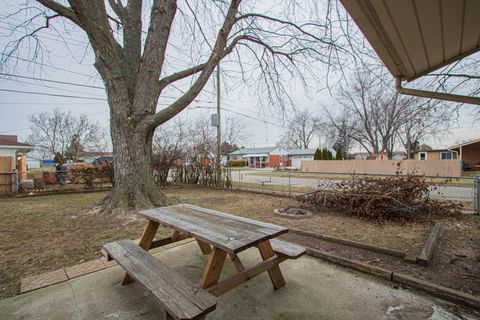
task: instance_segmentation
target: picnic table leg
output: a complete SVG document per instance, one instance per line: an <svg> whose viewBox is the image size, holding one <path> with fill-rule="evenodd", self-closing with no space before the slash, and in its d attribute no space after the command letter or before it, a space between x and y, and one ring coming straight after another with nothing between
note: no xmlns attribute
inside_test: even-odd
<svg viewBox="0 0 480 320"><path fill-rule="evenodd" d="M237 255L232 253L229 253L230 260L231 260L233 264L237 271L238 272L243 272L245 269L242 263Z"/></svg>
<svg viewBox="0 0 480 320"><path fill-rule="evenodd" d="M142 248L147 251L151 248L150 247L154 238L159 227L159 223L154 221L149 220L148 224L145 228L143 233L138 243L138 245ZM130 275L126 274L122 282L122 285L125 285L134 282L134 280Z"/></svg>
<svg viewBox="0 0 480 320"><path fill-rule="evenodd" d="M227 253L222 250L214 247L208 258L208 261L206 266L201 280L201 285L200 283L201 288L205 289L217 283L221 273L226 257Z"/></svg>
<svg viewBox="0 0 480 320"><path fill-rule="evenodd" d="M206 255L210 254L212 251L212 250L211 246L207 243L197 239L196 240L203 254Z"/></svg>
<svg viewBox="0 0 480 320"><path fill-rule="evenodd" d="M277 290L284 286L285 286L285 281L279 266L277 265L268 270L268 273L272 283L275 290ZM270 241L266 240L258 244L257 246L260 252L261 256L264 261L275 255L271 245Z"/></svg>

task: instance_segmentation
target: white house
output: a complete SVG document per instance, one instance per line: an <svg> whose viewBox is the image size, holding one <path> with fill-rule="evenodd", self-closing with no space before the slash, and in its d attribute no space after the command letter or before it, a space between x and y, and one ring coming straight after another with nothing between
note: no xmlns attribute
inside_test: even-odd
<svg viewBox="0 0 480 320"><path fill-rule="evenodd" d="M0 185L0 194L10 193L14 191L16 187L16 183L14 181L13 171L16 170L20 173L17 180L24 181L27 177L27 166L24 154L33 149L33 146L23 143L17 142L17 136L13 135L0 135L0 174Z"/></svg>
<svg viewBox="0 0 480 320"><path fill-rule="evenodd" d="M12 165L11 163L12 170L17 168L17 163L18 157L24 155L33 149L33 146L28 144L18 142L18 137L15 135L0 135L0 157L11 157Z"/></svg>
<svg viewBox="0 0 480 320"><path fill-rule="evenodd" d="M301 162L304 160L314 160L314 155L316 151L316 149L287 149L288 154L289 166L296 169L300 169L301 167Z"/></svg>
<svg viewBox="0 0 480 320"><path fill-rule="evenodd" d="M257 168L272 167L270 168L287 167L288 154L287 150L279 147L264 147L260 148L242 148L235 151L229 154L231 160L245 160L247 166Z"/></svg>

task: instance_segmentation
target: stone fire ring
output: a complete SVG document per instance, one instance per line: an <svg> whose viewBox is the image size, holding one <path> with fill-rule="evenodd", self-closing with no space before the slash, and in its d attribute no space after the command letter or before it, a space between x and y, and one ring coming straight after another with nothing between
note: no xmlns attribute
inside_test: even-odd
<svg viewBox="0 0 480 320"><path fill-rule="evenodd" d="M284 209L275 209L274 212L279 215L286 218L295 219L300 219L309 218L313 215L310 211L298 208L286 208Z"/></svg>

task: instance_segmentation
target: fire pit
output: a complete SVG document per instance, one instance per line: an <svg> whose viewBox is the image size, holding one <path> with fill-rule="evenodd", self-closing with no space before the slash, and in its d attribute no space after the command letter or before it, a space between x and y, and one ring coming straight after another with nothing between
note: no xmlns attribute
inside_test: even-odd
<svg viewBox="0 0 480 320"><path fill-rule="evenodd" d="M275 209L274 212L279 215L286 218L299 219L308 218L312 216L312 214L310 211L298 208L292 207L286 207L288 208L280 209Z"/></svg>

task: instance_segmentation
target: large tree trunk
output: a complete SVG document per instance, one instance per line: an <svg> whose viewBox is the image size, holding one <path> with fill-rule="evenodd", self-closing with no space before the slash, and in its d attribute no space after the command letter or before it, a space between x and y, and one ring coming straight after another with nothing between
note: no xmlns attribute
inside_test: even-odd
<svg viewBox="0 0 480 320"><path fill-rule="evenodd" d="M128 119L122 119L113 117L111 123L114 161L115 179L115 185L112 191L104 200L103 205L103 209L109 211L116 208L129 209L139 209L160 206L167 204L167 199L159 190L154 180L151 167L152 141L152 133L146 132L137 126L130 126Z"/></svg>

